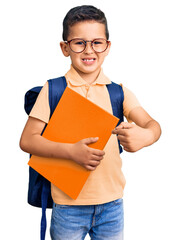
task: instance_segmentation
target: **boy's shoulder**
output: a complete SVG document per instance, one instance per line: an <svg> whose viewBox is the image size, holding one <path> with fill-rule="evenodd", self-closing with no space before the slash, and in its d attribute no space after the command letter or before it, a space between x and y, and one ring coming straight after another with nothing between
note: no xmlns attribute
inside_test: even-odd
<svg viewBox="0 0 181 240"><path fill-rule="evenodd" d="M25 102L24 107L27 114L29 115L36 101L42 96L45 101L48 100L49 102L51 113L53 112L66 87L67 85L66 80L64 76L61 77L50 79L49 80L45 82L44 86L40 86L34 87L29 90L25 93Z"/></svg>

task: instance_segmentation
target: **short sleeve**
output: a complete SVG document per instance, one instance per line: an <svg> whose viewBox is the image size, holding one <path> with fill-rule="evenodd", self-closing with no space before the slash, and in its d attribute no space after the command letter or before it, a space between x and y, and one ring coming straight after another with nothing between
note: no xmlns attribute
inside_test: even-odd
<svg viewBox="0 0 181 240"><path fill-rule="evenodd" d="M141 105L136 97L133 93L133 92L129 90L129 89L125 87L121 84L120 84L122 87L124 94L123 109L123 113L126 118L128 122L133 122L129 119L128 115L129 116L130 111L137 107L140 107Z"/></svg>
<svg viewBox="0 0 181 240"><path fill-rule="evenodd" d="M29 115L30 116L41 120L46 123L48 123L50 116L49 98L48 91L48 83L47 81L41 90L31 111Z"/></svg>

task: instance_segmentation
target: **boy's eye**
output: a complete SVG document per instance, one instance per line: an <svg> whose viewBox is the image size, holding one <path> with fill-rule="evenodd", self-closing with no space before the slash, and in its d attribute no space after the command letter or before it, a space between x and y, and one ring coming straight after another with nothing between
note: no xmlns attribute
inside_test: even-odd
<svg viewBox="0 0 181 240"><path fill-rule="evenodd" d="M74 43L74 44L79 45L84 45L84 42L82 41L77 41L75 42Z"/></svg>
<svg viewBox="0 0 181 240"><path fill-rule="evenodd" d="M95 41L94 44L96 45L101 44L103 43L99 41Z"/></svg>

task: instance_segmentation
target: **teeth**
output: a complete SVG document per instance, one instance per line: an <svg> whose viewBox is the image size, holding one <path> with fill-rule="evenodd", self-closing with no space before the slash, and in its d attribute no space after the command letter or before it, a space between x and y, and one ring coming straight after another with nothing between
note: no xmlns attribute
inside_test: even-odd
<svg viewBox="0 0 181 240"><path fill-rule="evenodd" d="M83 59L83 61L94 61L94 59Z"/></svg>

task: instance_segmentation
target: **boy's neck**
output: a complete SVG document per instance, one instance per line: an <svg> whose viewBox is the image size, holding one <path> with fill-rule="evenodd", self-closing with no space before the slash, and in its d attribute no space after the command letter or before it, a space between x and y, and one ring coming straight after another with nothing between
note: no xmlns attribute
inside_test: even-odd
<svg viewBox="0 0 181 240"><path fill-rule="evenodd" d="M85 81L90 85L96 80L99 74L101 69L97 69L97 70L91 73L85 73L80 71L76 68L74 66L75 69L84 81Z"/></svg>

